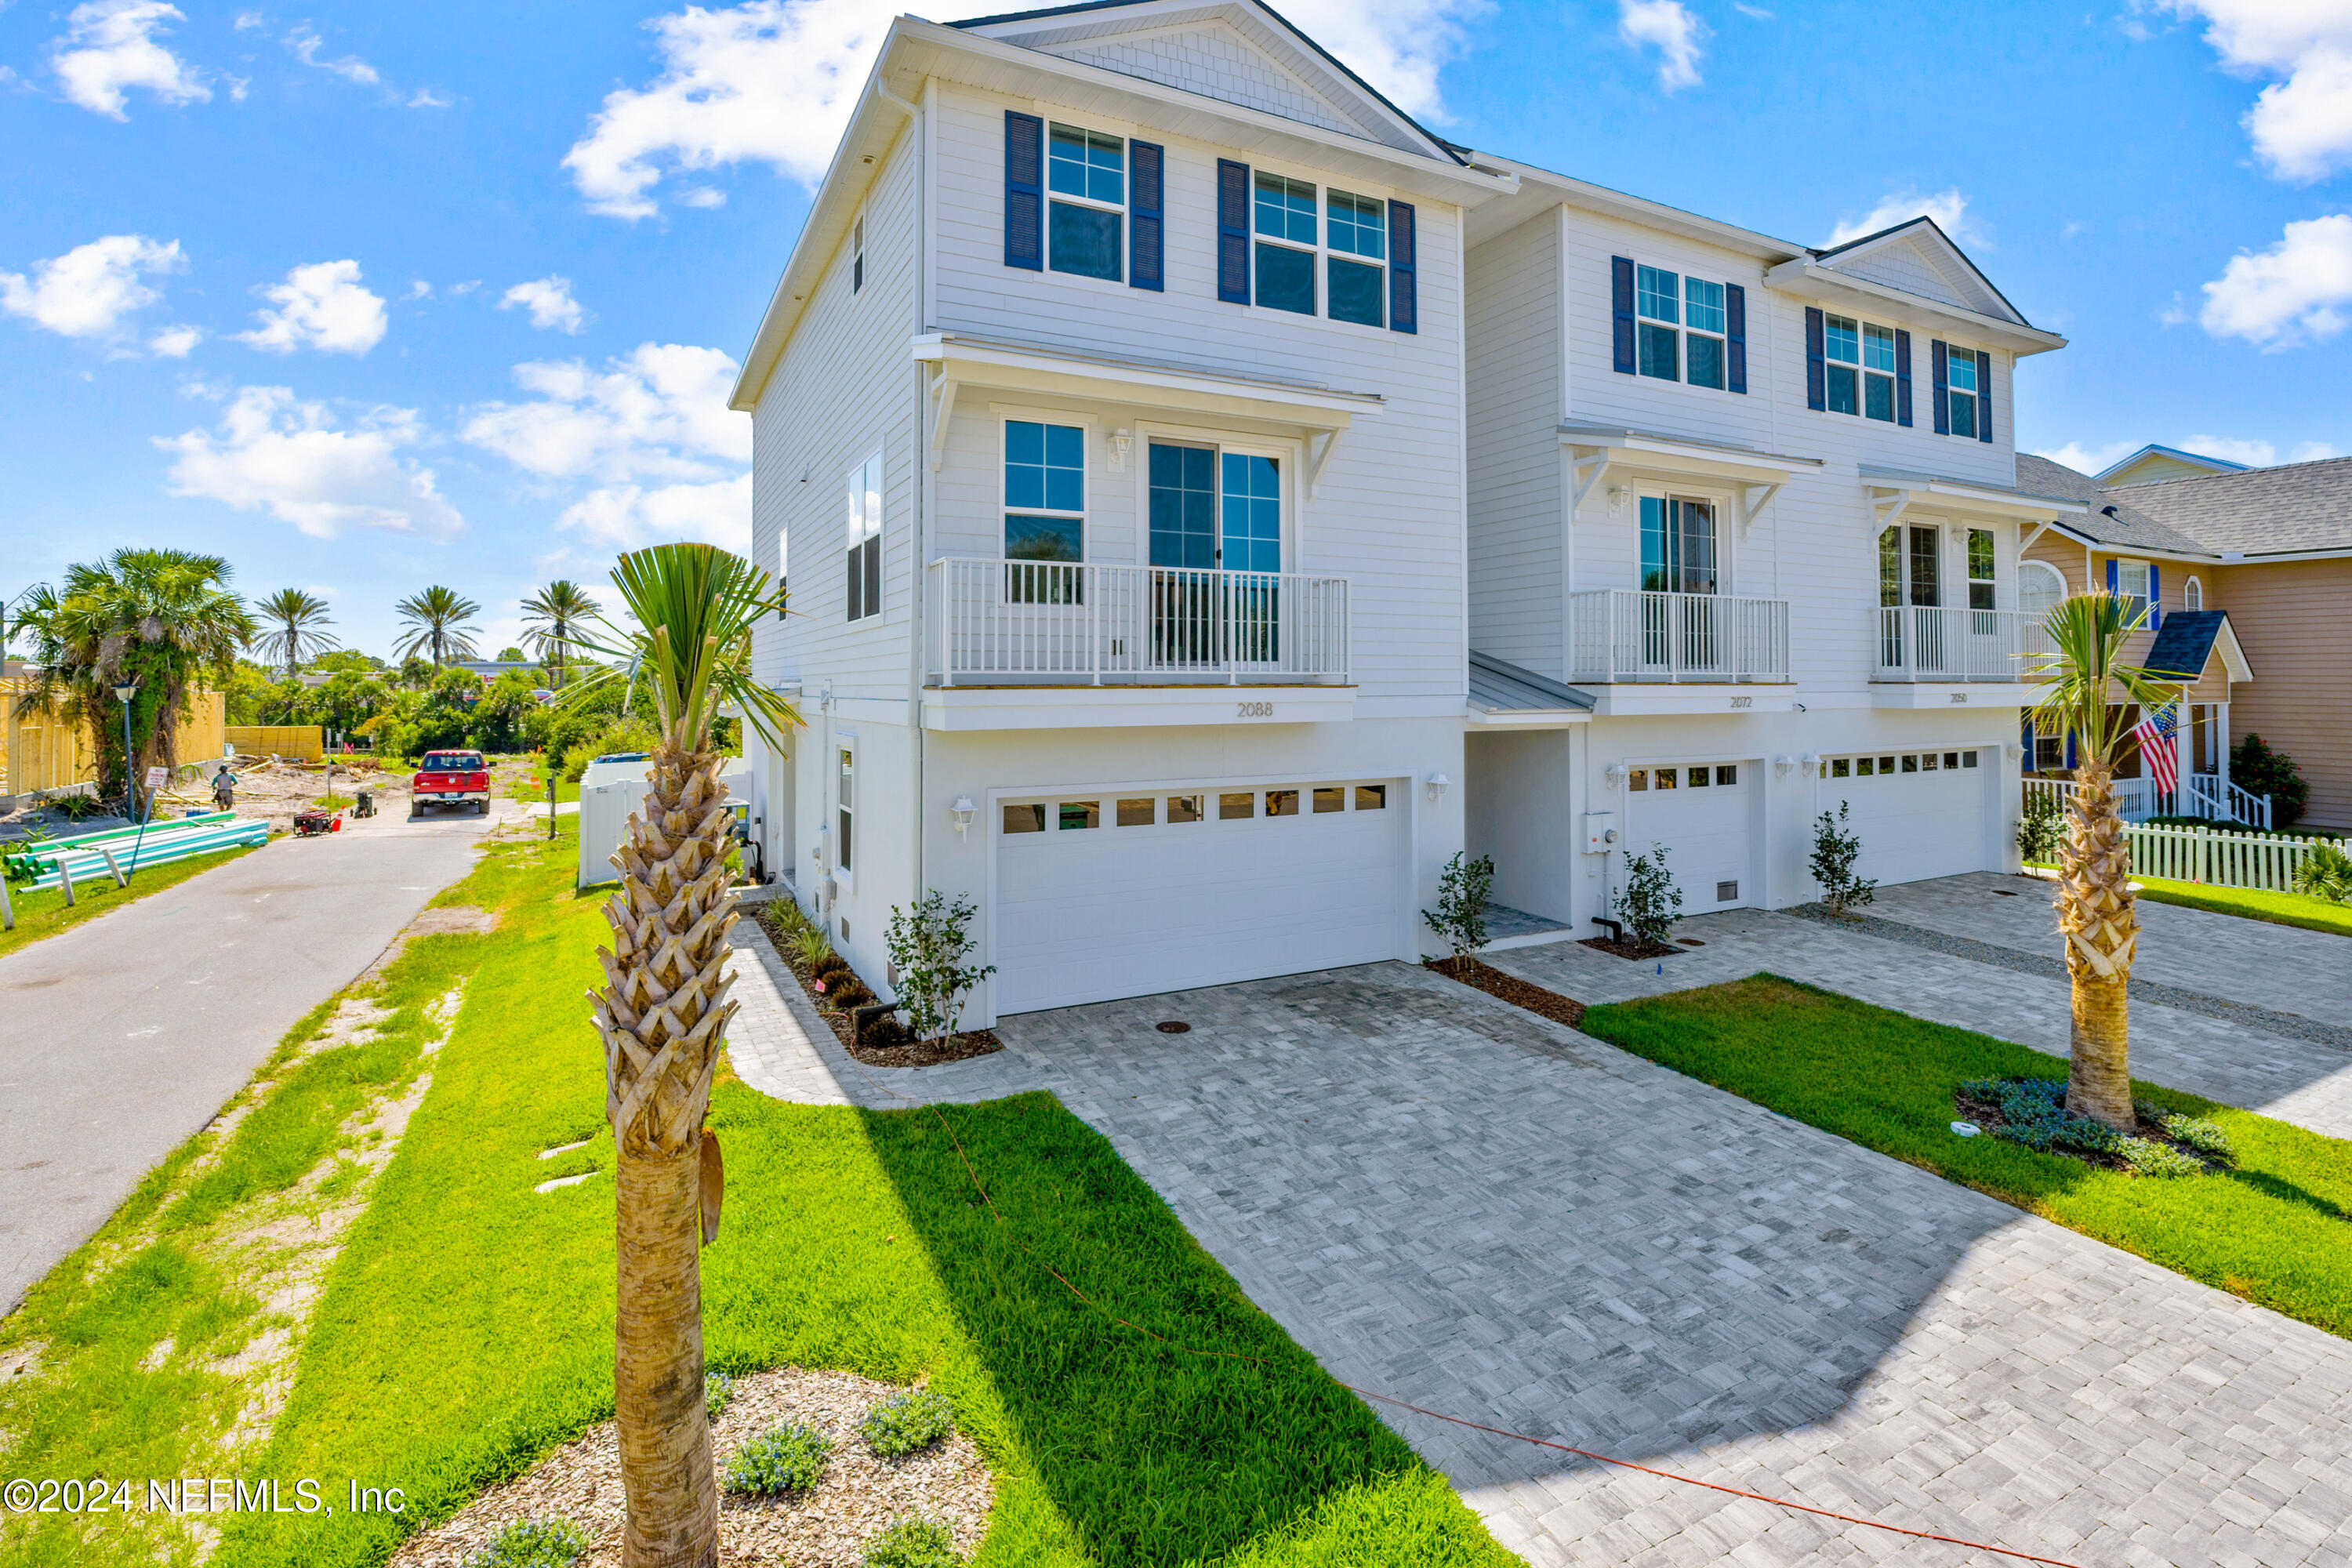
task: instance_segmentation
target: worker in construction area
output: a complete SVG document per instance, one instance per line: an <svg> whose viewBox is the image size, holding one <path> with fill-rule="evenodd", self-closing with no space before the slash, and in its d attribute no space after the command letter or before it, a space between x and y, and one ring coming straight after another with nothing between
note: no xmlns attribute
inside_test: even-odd
<svg viewBox="0 0 2352 1568"><path fill-rule="evenodd" d="M234 809L235 778L228 765L225 762L220 766L212 783L212 791L216 808L224 811Z"/></svg>

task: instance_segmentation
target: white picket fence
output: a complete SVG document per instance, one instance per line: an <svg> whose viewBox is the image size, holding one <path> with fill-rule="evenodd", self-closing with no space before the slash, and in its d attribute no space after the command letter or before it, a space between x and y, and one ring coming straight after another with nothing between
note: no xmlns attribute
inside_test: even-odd
<svg viewBox="0 0 2352 1568"><path fill-rule="evenodd" d="M2292 891L2294 872L2318 839L2277 837L2207 828L2133 824L2126 829L2133 875L2273 891Z"/></svg>

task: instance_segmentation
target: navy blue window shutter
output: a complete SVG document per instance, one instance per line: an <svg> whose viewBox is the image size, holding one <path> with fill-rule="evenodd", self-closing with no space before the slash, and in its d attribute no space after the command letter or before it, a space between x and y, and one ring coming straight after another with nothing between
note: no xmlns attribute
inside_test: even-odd
<svg viewBox="0 0 2352 1568"><path fill-rule="evenodd" d="M1748 392L1746 329L1744 288L1738 285L1726 285L1727 364L1728 391L1743 395Z"/></svg>
<svg viewBox="0 0 2352 1568"><path fill-rule="evenodd" d="M1805 344L1807 369L1807 398L1809 409L1826 411L1824 319L1822 310L1808 307L1805 313Z"/></svg>
<svg viewBox="0 0 2352 1568"><path fill-rule="evenodd" d="M1994 438L1993 433L1991 393L1992 385L1992 359L1989 351L1977 351L1979 400L1978 437L1980 442L1990 443Z"/></svg>
<svg viewBox="0 0 2352 1568"><path fill-rule="evenodd" d="M1948 345L1940 340L1931 342L1931 393L1933 400L1933 426L1936 434L1950 435Z"/></svg>
<svg viewBox="0 0 2352 1568"><path fill-rule="evenodd" d="M2158 569L2152 562L2148 569L2148 625L2151 629L2157 629L2161 624L2160 595L2158 582Z"/></svg>
<svg viewBox="0 0 2352 1568"><path fill-rule="evenodd" d="M1044 266L1043 160L1044 121L1040 117L1008 110L1005 114L1005 217L1004 258L1006 266L1043 271Z"/></svg>
<svg viewBox="0 0 2352 1568"><path fill-rule="evenodd" d="M1129 286L1159 291L1164 290L1164 149L1160 145L1130 140L1129 146L1130 159Z"/></svg>
<svg viewBox="0 0 2352 1568"><path fill-rule="evenodd" d="M1897 422L1901 426L1911 427L1914 422L1911 335L1907 331L1897 329L1895 334L1896 407Z"/></svg>
<svg viewBox="0 0 2352 1568"><path fill-rule="evenodd" d="M1218 163L1218 298L1223 301L1248 305L1251 301L1249 240L1250 169L1245 163L1221 159Z"/></svg>
<svg viewBox="0 0 2352 1568"><path fill-rule="evenodd" d="M1633 374L1636 373L1634 265L1630 258L1616 257L1612 258L1613 369L1616 373Z"/></svg>
<svg viewBox="0 0 2352 1568"><path fill-rule="evenodd" d="M2111 559L2106 563L2105 573L2106 593L2112 596L2118 594L2118 566L2116 561Z"/></svg>
<svg viewBox="0 0 2352 1568"><path fill-rule="evenodd" d="M1417 334L1417 236L1415 209L1412 205L1392 201L1389 203L1391 259L1390 280L1391 289L1390 322L1392 331Z"/></svg>
<svg viewBox="0 0 2352 1568"><path fill-rule="evenodd" d="M2071 729L2066 731L2064 750L2064 765L2067 771L2072 772L2076 766L2076 752L2075 733Z"/></svg>

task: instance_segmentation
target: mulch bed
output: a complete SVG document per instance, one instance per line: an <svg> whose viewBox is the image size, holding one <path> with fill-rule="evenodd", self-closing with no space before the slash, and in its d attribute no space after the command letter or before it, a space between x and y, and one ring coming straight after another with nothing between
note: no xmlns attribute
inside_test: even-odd
<svg viewBox="0 0 2352 1568"><path fill-rule="evenodd" d="M1430 961L1426 966L1435 972L1572 1028L1578 1026L1586 1009L1583 1004L1500 971L1472 957Z"/></svg>
<svg viewBox="0 0 2352 1568"><path fill-rule="evenodd" d="M1630 941L1621 942L1607 938L1580 939L1579 944L1623 959L1633 961L1647 961L1683 952L1686 949L1674 944L1645 944Z"/></svg>
<svg viewBox="0 0 2352 1568"><path fill-rule="evenodd" d="M856 1037L851 1012L832 1010L824 994L814 988L817 974L801 961L780 927L781 918L772 902L759 907L754 923L797 980L810 1002L844 1047L857 1060L868 1066L894 1068L938 1065L989 1055L1003 1049L1003 1042L990 1030L967 1031L935 1041L910 1041L902 1026L887 1016L869 1021L863 1040Z"/></svg>
<svg viewBox="0 0 2352 1568"><path fill-rule="evenodd" d="M1982 1136L1993 1136L2008 1124L1999 1106L1955 1090L1954 1104L1958 1119L1977 1124ZM2175 1139L2144 1119L2139 1121L2136 1136L2168 1146L2205 1164L2209 1170L2227 1170L2230 1164ZM2128 1173L2134 1168L2119 1155L2066 1147L2053 1147L2041 1152L2060 1155L2098 1167Z"/></svg>

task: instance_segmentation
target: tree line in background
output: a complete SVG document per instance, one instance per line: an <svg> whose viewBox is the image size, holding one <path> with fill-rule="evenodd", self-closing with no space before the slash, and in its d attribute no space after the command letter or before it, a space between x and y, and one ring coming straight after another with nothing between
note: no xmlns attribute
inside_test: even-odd
<svg viewBox="0 0 2352 1568"><path fill-rule="evenodd" d="M653 747L652 707L642 680L602 681L578 703L555 701L556 694L602 668L579 651L600 606L579 584L559 579L521 602L528 646L501 648L490 675L477 671L479 604L436 584L397 604L402 627L390 662L340 645L327 603L295 587L248 603L228 585L233 571L225 558L173 550L126 548L22 595L6 633L32 668L15 702L25 712L47 710L90 732L100 795L120 795L126 775L123 712L115 689L136 686L129 713L131 769L205 760L173 755L177 733L200 689L224 692L228 725L314 725L386 757L412 758L435 748L467 747L490 752L540 751L559 758L574 780L594 754Z"/></svg>

